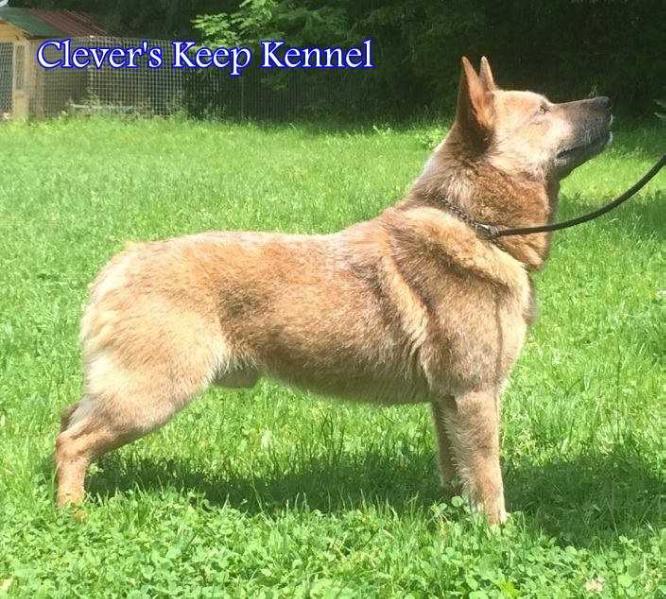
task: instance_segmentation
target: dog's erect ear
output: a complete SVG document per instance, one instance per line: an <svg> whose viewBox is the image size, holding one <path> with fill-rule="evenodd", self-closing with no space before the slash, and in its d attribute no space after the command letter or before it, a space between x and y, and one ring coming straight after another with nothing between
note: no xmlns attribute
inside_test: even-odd
<svg viewBox="0 0 666 599"><path fill-rule="evenodd" d="M494 113L491 93L484 84L467 58L462 57L462 69L458 93L456 123L462 128L466 139L477 144L485 144L491 136L494 117Z"/></svg>
<svg viewBox="0 0 666 599"><path fill-rule="evenodd" d="M480 64L480 72L479 72L481 81L488 91L492 91L496 89L496 86L491 68L489 62L485 56L482 56Z"/></svg>

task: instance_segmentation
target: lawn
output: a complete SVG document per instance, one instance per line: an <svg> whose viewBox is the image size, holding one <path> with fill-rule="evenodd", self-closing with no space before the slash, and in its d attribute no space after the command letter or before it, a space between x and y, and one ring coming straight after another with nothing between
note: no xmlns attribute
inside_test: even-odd
<svg viewBox="0 0 666 599"><path fill-rule="evenodd" d="M369 217L397 200L419 171L439 131L434 127L335 129L155 120L76 120L0 125L0 595L31 597L174 596L303 597L491 597L666 596L665 443L665 174L661 174L638 198L597 222L557 234L547 269L535 277L540 311L503 402L503 465L510 520L502 529L489 529L459 498L443 501L438 492L434 440L427 406L384 408L336 403L267 381L245 391L212 389L161 431L108 456L91 469L85 515L55 511L51 455L61 408L79 398L82 380L76 333L88 284L105 261L129 240L154 239L213 229L272 229L297 232L329 232ZM560 217L574 216L629 187L663 151L664 127L656 121L651 127L619 128L614 146L563 182Z"/></svg>

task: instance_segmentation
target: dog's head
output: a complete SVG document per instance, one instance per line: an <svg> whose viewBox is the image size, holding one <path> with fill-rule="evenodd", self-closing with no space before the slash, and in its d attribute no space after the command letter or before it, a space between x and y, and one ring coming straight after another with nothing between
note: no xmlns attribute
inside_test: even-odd
<svg viewBox="0 0 666 599"><path fill-rule="evenodd" d="M483 57L479 75L467 59L463 57L456 118L451 133L472 152L482 155L499 169L513 174L521 173L553 180L559 180L601 151L611 139L610 126L612 120L609 98L599 97L557 104L536 93L525 91L509 91L500 89L496 84L488 61Z"/></svg>

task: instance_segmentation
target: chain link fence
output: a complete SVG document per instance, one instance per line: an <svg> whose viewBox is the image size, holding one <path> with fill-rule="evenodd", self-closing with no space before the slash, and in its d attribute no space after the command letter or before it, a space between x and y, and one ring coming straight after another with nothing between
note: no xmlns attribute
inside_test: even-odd
<svg viewBox="0 0 666 599"><path fill-rule="evenodd" d="M241 76L232 78L226 71L215 69L172 69L173 51L171 42L156 39L149 42L151 46L160 46L164 64L161 68L115 69L110 67L79 69L45 69L36 63L35 56L43 40L0 44L0 114L33 117L52 117L69 111L136 113L144 115L166 115L182 113L198 117L215 117L284 120L319 114L343 114L363 103L361 80L368 75L368 71L318 70L266 70L250 67ZM107 37L72 38L71 47L135 48L144 43L143 39ZM58 58L54 50L49 47L44 57L52 61Z"/></svg>
<svg viewBox="0 0 666 599"><path fill-rule="evenodd" d="M11 113L12 109L13 66L13 58L14 48L12 43L0 43L0 119Z"/></svg>

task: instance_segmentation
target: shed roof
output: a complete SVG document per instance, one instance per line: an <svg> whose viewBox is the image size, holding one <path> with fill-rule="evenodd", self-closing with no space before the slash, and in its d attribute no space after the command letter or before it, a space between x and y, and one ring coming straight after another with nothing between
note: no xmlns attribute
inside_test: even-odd
<svg viewBox="0 0 666 599"><path fill-rule="evenodd" d="M107 35L107 32L85 13L72 11L53 11L38 9L6 7L0 8L0 21L5 21L25 32L28 37L53 37L99 35Z"/></svg>

